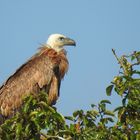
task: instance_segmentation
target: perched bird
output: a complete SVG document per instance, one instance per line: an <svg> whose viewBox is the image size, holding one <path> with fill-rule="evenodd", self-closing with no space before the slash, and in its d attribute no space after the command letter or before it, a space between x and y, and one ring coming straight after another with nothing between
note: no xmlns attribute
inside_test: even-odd
<svg viewBox="0 0 140 140"><path fill-rule="evenodd" d="M63 79L65 74L68 70L68 61L66 56L66 52L64 48L64 46L74 46L76 45L75 41L63 35L59 34L53 34L49 36L47 43L43 45L40 48L39 52L32 57L24 64L18 69L17 69L15 73L9 77L5 83L0 87L0 115L6 117L8 117L14 115L17 110L22 106L24 97L25 97L31 94L35 95L36 94L41 90L45 90L48 95L48 103L51 105L55 104L59 96L60 85L61 83L61 79Z"/></svg>

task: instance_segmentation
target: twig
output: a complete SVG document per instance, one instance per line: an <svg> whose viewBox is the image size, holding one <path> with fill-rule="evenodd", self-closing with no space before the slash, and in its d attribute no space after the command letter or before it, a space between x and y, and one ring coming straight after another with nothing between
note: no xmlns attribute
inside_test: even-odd
<svg viewBox="0 0 140 140"><path fill-rule="evenodd" d="M120 65L121 63L121 62L119 58L117 56L114 49L112 49L112 51L117 60Z"/></svg>
<svg viewBox="0 0 140 140"><path fill-rule="evenodd" d="M114 49L112 49L112 51L117 60L120 65L120 70L122 68L124 72L124 75L128 75L128 73L126 67L123 63L123 60L118 58L116 54ZM124 57L124 56L123 55L123 57Z"/></svg>
<svg viewBox="0 0 140 140"><path fill-rule="evenodd" d="M140 62L136 62L136 63L131 64L131 66L138 65L140 64Z"/></svg>
<svg viewBox="0 0 140 140"><path fill-rule="evenodd" d="M45 138L49 139L50 138L55 138L61 140L67 140L59 136L53 136L47 135L41 132L41 136L42 134Z"/></svg>

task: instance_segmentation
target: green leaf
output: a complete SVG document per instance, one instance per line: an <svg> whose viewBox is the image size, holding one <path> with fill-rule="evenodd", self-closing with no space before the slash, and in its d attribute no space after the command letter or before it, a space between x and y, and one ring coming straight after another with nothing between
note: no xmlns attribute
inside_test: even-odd
<svg viewBox="0 0 140 140"><path fill-rule="evenodd" d="M22 127L21 123L17 123L16 126L16 135L19 136L22 131Z"/></svg>
<svg viewBox="0 0 140 140"><path fill-rule="evenodd" d="M38 115L38 117L41 117L46 115L46 112L45 111L41 111Z"/></svg>
<svg viewBox="0 0 140 140"><path fill-rule="evenodd" d="M63 122L61 123L65 122L65 118L62 114L55 112L57 113L52 114L60 121L58 122Z"/></svg>
<svg viewBox="0 0 140 140"><path fill-rule="evenodd" d="M81 116L83 114L83 110L78 110L74 112L73 115L74 117Z"/></svg>
<svg viewBox="0 0 140 140"><path fill-rule="evenodd" d="M28 112L31 105L31 101L33 100L33 97L31 96L25 98L25 103L23 107L23 112L26 113Z"/></svg>
<svg viewBox="0 0 140 140"><path fill-rule="evenodd" d="M28 134L30 133L30 124L27 124L26 128L25 126L25 133Z"/></svg>
<svg viewBox="0 0 140 140"><path fill-rule="evenodd" d="M115 107L114 112L115 112L120 110L125 107L121 106L120 106L116 108Z"/></svg>
<svg viewBox="0 0 140 140"><path fill-rule="evenodd" d="M131 58L131 62L132 61L137 57L133 55Z"/></svg>
<svg viewBox="0 0 140 140"><path fill-rule="evenodd" d="M113 118L108 117L107 119L109 120L107 121L114 122Z"/></svg>
<svg viewBox="0 0 140 140"><path fill-rule="evenodd" d="M121 120L123 115L124 117L126 109L126 108L123 107L123 108L118 111L118 118L120 122Z"/></svg>
<svg viewBox="0 0 140 140"><path fill-rule="evenodd" d="M127 97L126 97L122 99L122 103L124 107L126 105Z"/></svg>
<svg viewBox="0 0 140 140"><path fill-rule="evenodd" d="M102 103L100 103L99 106L102 112L103 110L103 113L106 109L106 104Z"/></svg>
<svg viewBox="0 0 140 140"><path fill-rule="evenodd" d="M65 119L72 121L74 121L74 118L71 116L65 116Z"/></svg>
<svg viewBox="0 0 140 140"><path fill-rule="evenodd" d="M133 69L132 74L136 74L140 75L140 71L134 70Z"/></svg>
<svg viewBox="0 0 140 140"><path fill-rule="evenodd" d="M104 113L105 115L114 116L115 116L113 112L108 110L107 109Z"/></svg>
<svg viewBox="0 0 140 140"><path fill-rule="evenodd" d="M59 134L69 135L73 134L71 131L67 130L60 130Z"/></svg>
<svg viewBox="0 0 140 140"><path fill-rule="evenodd" d="M140 134L137 134L136 136L136 140L140 140Z"/></svg>
<svg viewBox="0 0 140 140"><path fill-rule="evenodd" d="M95 104L91 104L92 109L93 108L97 106Z"/></svg>
<svg viewBox="0 0 140 140"><path fill-rule="evenodd" d="M45 108L53 113L57 112L50 106L46 103L42 101L41 100L38 104L43 107L45 107Z"/></svg>
<svg viewBox="0 0 140 140"><path fill-rule="evenodd" d="M38 111L32 111L29 115L30 117L34 116L38 114Z"/></svg>
<svg viewBox="0 0 140 140"><path fill-rule="evenodd" d="M111 85L107 87L106 89L106 93L109 97L111 94L112 90L114 86L115 85Z"/></svg>
<svg viewBox="0 0 140 140"><path fill-rule="evenodd" d="M99 103L104 104L105 103L106 105L106 103L110 104L112 103L108 100L103 100Z"/></svg>
<svg viewBox="0 0 140 140"><path fill-rule="evenodd" d="M101 121L104 125L105 124L109 122L113 122L115 121L111 118L109 117L105 117L107 118L102 118Z"/></svg>

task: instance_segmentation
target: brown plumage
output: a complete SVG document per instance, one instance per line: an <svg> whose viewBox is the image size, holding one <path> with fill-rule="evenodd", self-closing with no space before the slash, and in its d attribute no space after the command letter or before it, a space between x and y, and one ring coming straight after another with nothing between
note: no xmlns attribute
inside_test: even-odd
<svg viewBox="0 0 140 140"><path fill-rule="evenodd" d="M47 92L48 96L48 102L50 105L55 104L58 98L61 81L64 77L64 76L68 69L68 61L66 57L66 52L62 47L66 45L75 45L75 43L73 40L69 39L64 36L59 34L54 34L56 35L51 35L49 39L48 40L48 44L47 44L40 48L40 51L35 55L27 62L20 67L13 75L9 77L5 83L0 87L0 114L3 116L7 117L12 115L19 109L23 102L23 98L30 94L34 94L33 95L37 93L43 89Z"/></svg>

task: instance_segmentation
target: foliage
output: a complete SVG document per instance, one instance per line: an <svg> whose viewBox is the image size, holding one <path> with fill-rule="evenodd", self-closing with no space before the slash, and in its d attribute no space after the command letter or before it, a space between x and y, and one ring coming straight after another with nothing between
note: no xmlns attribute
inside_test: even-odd
<svg viewBox="0 0 140 140"><path fill-rule="evenodd" d="M87 111L79 110L75 111L72 116L64 116L57 112L56 108L52 107L47 104L47 94L43 92L39 93L36 97L32 96L27 97L22 107L20 112L13 117L5 121L0 127L0 139L5 140L10 140L14 139L19 140L27 140L32 139L36 140L40 139L49 140L140 140L140 76L140 71L137 70L140 63L140 52L134 52L128 56L124 55L119 58L116 54L114 50L112 50L114 55L116 58L120 66L120 70L118 75L114 77L114 78L110 85L106 89L106 95L110 96L115 93L122 98L122 104L112 111L106 108L112 103L108 100L103 100L97 105L91 104L91 110Z"/></svg>

